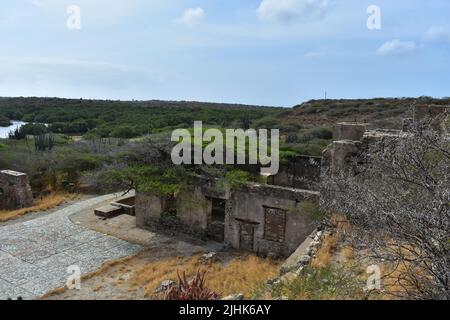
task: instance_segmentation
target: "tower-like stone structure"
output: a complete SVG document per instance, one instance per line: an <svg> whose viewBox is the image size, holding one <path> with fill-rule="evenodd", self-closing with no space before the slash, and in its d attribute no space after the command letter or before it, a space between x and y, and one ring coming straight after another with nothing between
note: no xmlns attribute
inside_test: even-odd
<svg viewBox="0 0 450 320"><path fill-rule="evenodd" d="M33 201L32 191L30 186L28 176L24 173L8 170L0 171L0 209L4 209L11 210L28 207L32 205Z"/></svg>

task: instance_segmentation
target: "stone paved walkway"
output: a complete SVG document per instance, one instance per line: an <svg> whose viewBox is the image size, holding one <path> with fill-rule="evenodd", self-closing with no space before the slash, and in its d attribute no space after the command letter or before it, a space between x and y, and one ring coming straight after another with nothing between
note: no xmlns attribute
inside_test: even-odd
<svg viewBox="0 0 450 320"><path fill-rule="evenodd" d="M94 271L100 267L104 262L133 255L142 250L141 246L134 244L90 230L72 223L68 217L78 212L92 208L101 203L113 199L116 195L107 195L80 202L57 211L49 215L28 221L4 226L0 226L0 300L22 296L25 300L39 297L53 289L64 286L68 277L67 268L72 265L78 265L83 274Z"/></svg>

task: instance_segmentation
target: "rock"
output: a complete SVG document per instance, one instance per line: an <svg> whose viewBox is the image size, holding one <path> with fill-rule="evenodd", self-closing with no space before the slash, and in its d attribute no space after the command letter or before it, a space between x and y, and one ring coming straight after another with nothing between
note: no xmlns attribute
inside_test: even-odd
<svg viewBox="0 0 450 320"><path fill-rule="evenodd" d="M173 286L176 285L176 282L172 280L164 280L166 281L162 281L160 285L159 285L155 291L155 293L161 293L166 291Z"/></svg>
<svg viewBox="0 0 450 320"><path fill-rule="evenodd" d="M238 301L244 300L244 295L240 293L238 294L233 294L226 297L221 300Z"/></svg>
<svg viewBox="0 0 450 320"><path fill-rule="evenodd" d="M315 241L311 242L311 247L318 247L320 245L320 241Z"/></svg>
<svg viewBox="0 0 450 320"><path fill-rule="evenodd" d="M311 257L307 255L303 255L299 260L299 265L300 265L304 266L309 264L311 260Z"/></svg>
<svg viewBox="0 0 450 320"><path fill-rule="evenodd" d="M323 233L321 231L317 233L314 239L315 242L320 242L320 241L322 237Z"/></svg>
<svg viewBox="0 0 450 320"><path fill-rule="evenodd" d="M303 274L304 266L302 266L298 268L295 272L295 273L297 276L301 276Z"/></svg>
<svg viewBox="0 0 450 320"><path fill-rule="evenodd" d="M201 258L201 260L203 264L207 264L213 262L217 259L217 253L215 252L209 252L211 253L204 254Z"/></svg>
<svg viewBox="0 0 450 320"><path fill-rule="evenodd" d="M279 284L281 282L279 278L276 278L272 279L267 280L266 284L270 286Z"/></svg>

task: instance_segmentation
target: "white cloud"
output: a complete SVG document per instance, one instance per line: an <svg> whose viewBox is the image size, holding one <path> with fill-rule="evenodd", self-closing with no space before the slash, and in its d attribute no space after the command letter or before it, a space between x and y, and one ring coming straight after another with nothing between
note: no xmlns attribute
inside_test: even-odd
<svg viewBox="0 0 450 320"><path fill-rule="evenodd" d="M205 16L205 11L201 8L190 8L185 11L182 16L178 19L177 20L178 23L191 27L197 24L202 20L203 20Z"/></svg>
<svg viewBox="0 0 450 320"><path fill-rule="evenodd" d="M140 67L112 63L101 61L91 61L61 58L39 57L6 57L0 56L0 73L8 76L1 78L0 83L3 85L10 83L18 83L25 86L32 85L38 85L42 83L55 84L70 83L71 85L78 84L99 84L112 87L117 87L123 84L121 79L127 78L133 83L145 81L156 81L163 76Z"/></svg>
<svg viewBox="0 0 450 320"><path fill-rule="evenodd" d="M377 50L377 54L380 55L401 55L410 53L416 50L418 48L417 47L416 43L412 41L407 41L393 40L385 43Z"/></svg>
<svg viewBox="0 0 450 320"><path fill-rule="evenodd" d="M430 28L429 28L424 35L423 38L425 41L434 42L450 42L450 28L442 26L434 26Z"/></svg>
<svg viewBox="0 0 450 320"><path fill-rule="evenodd" d="M289 22L300 18L311 19L311 18L315 19L323 17L328 7L328 0L263 0L257 10L258 17L264 21L276 21Z"/></svg>

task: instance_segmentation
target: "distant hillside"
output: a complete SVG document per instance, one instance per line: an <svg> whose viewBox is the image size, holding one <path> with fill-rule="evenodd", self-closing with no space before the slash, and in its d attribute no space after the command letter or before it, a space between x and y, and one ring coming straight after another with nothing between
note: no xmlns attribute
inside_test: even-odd
<svg viewBox="0 0 450 320"><path fill-rule="evenodd" d="M3 123L13 120L22 120L26 122L48 123L50 132L97 137L133 138L145 134L168 131L178 128L190 128L195 121L203 121L205 125L227 128L249 128L280 129L282 137L282 153L284 157L295 154L321 155L322 151L331 141L333 123L345 121L354 121L370 123L373 128L401 128L403 118L411 116L411 108L414 104L443 105L450 105L450 99L437 99L422 97L417 99L409 98L397 99L391 98L340 100L312 100L289 109L260 106L180 101L125 101L43 98L0 98L0 117Z"/></svg>
<svg viewBox="0 0 450 320"><path fill-rule="evenodd" d="M364 99L350 100L312 100L296 106L292 109L279 115L280 121L288 123L299 122L305 125L319 126L328 125L341 121L354 121L371 123L374 127L383 128L399 128L402 123L402 119L410 114L411 108L414 103L419 104L442 105L450 105L450 98L442 99L436 99L425 97L415 99L411 98L396 99L392 98Z"/></svg>
<svg viewBox="0 0 450 320"><path fill-rule="evenodd" d="M401 129L404 118L412 116L412 105L450 105L450 98L444 99L436 99L425 97L415 99L411 98L398 99L390 98L343 100L312 100L301 104L283 112L271 118L265 118L257 122L260 127L280 128L283 136L282 147L284 152L290 152L296 154L303 154L320 156L322 152L331 141L333 124L345 121L369 123L371 128L378 128Z"/></svg>
<svg viewBox="0 0 450 320"><path fill-rule="evenodd" d="M45 123L50 124L49 128L52 132L81 135L87 133L103 137L118 137L129 138L149 133L169 130L175 128L188 128L193 126L194 121L202 121L206 124L225 127L243 127L250 126L252 122L265 117L271 117L282 112L282 108L275 108L234 104L228 104L178 101L123 101L72 99L48 98L1 98L0 103L0 116L12 120L21 120L26 122Z"/></svg>

